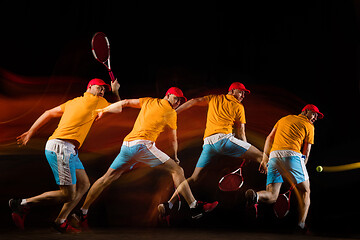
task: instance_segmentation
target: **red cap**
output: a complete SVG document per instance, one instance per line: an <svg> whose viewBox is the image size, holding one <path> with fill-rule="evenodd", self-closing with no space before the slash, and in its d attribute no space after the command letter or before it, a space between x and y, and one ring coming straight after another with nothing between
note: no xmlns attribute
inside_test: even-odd
<svg viewBox="0 0 360 240"><path fill-rule="evenodd" d="M93 85L96 85L103 86L107 87L107 90L110 91L111 91L111 86L103 81L104 80L97 78L93 78L95 79L90 80L87 87L88 88Z"/></svg>
<svg viewBox="0 0 360 240"><path fill-rule="evenodd" d="M317 107L315 105L311 104L307 104L302 110L302 111L309 110L318 114L319 115L318 118L321 119L324 117L323 113L321 113Z"/></svg>
<svg viewBox="0 0 360 240"><path fill-rule="evenodd" d="M187 101L187 99L183 94L183 93L179 88L175 87L170 87L172 88L169 88L165 95L172 94L173 94L177 97L179 97L184 98L185 101Z"/></svg>
<svg viewBox="0 0 360 240"><path fill-rule="evenodd" d="M244 85L242 83L238 82L235 82L231 84L229 88L229 92L230 91L233 89L237 89L243 91L244 91L249 94L250 92L250 90L246 89Z"/></svg>

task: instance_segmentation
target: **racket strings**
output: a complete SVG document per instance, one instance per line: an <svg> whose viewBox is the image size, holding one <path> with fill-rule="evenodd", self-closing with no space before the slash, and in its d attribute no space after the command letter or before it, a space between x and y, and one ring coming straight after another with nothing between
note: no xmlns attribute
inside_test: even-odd
<svg viewBox="0 0 360 240"><path fill-rule="evenodd" d="M279 196L273 208L274 208L275 215L279 218L283 218L284 217L288 214L289 210L289 198L285 195L283 194Z"/></svg>
<svg viewBox="0 0 360 240"><path fill-rule="evenodd" d="M93 37L92 46L93 53L97 60L103 63L108 60L110 48L109 43L105 34L101 33L98 33Z"/></svg>
<svg viewBox="0 0 360 240"><path fill-rule="evenodd" d="M232 174L225 176L221 181L219 185L220 189L224 191L232 191L236 190L242 186L243 182L242 177L237 174Z"/></svg>

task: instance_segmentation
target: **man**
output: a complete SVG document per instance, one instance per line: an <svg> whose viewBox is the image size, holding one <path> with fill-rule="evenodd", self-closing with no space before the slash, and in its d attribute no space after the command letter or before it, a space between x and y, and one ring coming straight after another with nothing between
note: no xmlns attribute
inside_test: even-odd
<svg viewBox="0 0 360 240"><path fill-rule="evenodd" d="M203 149L194 171L191 177L187 179L189 184L196 183L204 173L205 167L209 165L215 158L216 155L223 155L240 158L249 159L260 163L262 159L262 153L258 149L247 142L245 131L245 111L242 103L241 103L245 96L245 93L251 93L242 83L234 82L230 86L227 94L217 95L210 95L198 98L192 99L185 103L176 110L179 113L196 105L201 106L208 106L207 119L204 140ZM176 194L174 194L169 202L161 205L160 208L171 209L176 200ZM234 128L235 135L232 133ZM262 169L266 169L265 165Z"/></svg>
<svg viewBox="0 0 360 240"><path fill-rule="evenodd" d="M282 118L277 122L271 132L266 139L264 149L264 153L261 167L268 164L266 191L262 191L256 192L251 189L247 190L245 194L248 205L253 205L259 202L270 204L276 202L284 177L292 185L296 185L296 189L300 193L299 206L299 220L298 225L300 229L306 231L305 222L310 204L310 186L309 177L305 166L308 160L312 144L314 143L314 123L318 118L322 119L324 115L319 110L315 105L309 104L302 109L301 115L289 115Z"/></svg>
<svg viewBox="0 0 360 240"><path fill-rule="evenodd" d="M46 111L38 118L28 131L17 137L17 141L20 146L27 144L30 139L39 129L53 118L61 117L60 121L57 128L47 142L45 149L45 154L60 190L46 192L37 196L24 199L10 199L9 205L13 212L12 217L15 223L20 229L24 229L24 223L25 217L32 206L53 203L64 203L63 207L60 212L53 225L55 229L61 232L77 232L79 231L68 224L67 217L72 210L78 203L90 186L88 177L78 156L78 150L82 145L96 117L95 110L110 105L103 97L106 90L111 90L120 101L118 90L120 86L117 80L113 82L111 87L102 80L95 78L88 83L87 89L83 96L72 99L61 105Z"/></svg>
<svg viewBox="0 0 360 240"><path fill-rule="evenodd" d="M125 172L131 170L134 165L139 162L152 167L163 165L164 169L170 173L178 192L185 198L191 209L191 213L194 218L199 217L205 212L213 210L216 206L218 202L210 203L205 203L195 200L187 183L184 176L183 170L178 164L179 161L177 155L178 146L177 139L177 115L175 110L180 104L181 99L187 100L179 88L171 87L167 92L163 99L146 97L146 98L123 100L113 104L99 111L99 119L105 113L120 113L124 107L141 108L131 132L124 139L120 152L111 165L107 172L93 184L89 191L79 214L80 225L84 228L88 228L87 219L88 210L91 205L108 186L117 179ZM159 135L166 127L169 131L171 144L174 151L174 159L172 159L155 146L155 142Z"/></svg>

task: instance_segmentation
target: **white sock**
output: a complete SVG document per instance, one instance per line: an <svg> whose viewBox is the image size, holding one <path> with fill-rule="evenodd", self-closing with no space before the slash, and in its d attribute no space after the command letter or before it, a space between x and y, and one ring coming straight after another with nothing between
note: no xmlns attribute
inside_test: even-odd
<svg viewBox="0 0 360 240"><path fill-rule="evenodd" d="M299 227L303 229L305 228L305 222L302 222L298 224Z"/></svg>
<svg viewBox="0 0 360 240"><path fill-rule="evenodd" d="M169 201L168 202L169 209L172 209L173 205L173 203Z"/></svg>
<svg viewBox="0 0 360 240"><path fill-rule="evenodd" d="M190 204L189 207L191 208L195 208L197 205L197 201L196 200Z"/></svg>
<svg viewBox="0 0 360 240"><path fill-rule="evenodd" d="M88 209L80 209L83 215L87 215L88 211Z"/></svg>
<svg viewBox="0 0 360 240"><path fill-rule="evenodd" d="M67 219L57 219L56 218L55 223L60 225L64 223L66 220Z"/></svg>
<svg viewBox="0 0 360 240"><path fill-rule="evenodd" d="M19 204L22 205L26 206L27 204L27 203L26 199L22 199L21 203Z"/></svg>

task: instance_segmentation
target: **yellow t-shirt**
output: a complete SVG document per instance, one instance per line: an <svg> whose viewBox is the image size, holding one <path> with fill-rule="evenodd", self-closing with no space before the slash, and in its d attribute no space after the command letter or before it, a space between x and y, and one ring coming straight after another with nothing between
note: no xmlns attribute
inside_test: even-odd
<svg viewBox="0 0 360 240"><path fill-rule="evenodd" d="M152 98L149 97L145 98L140 98L140 103L141 109L133 127L132 131L125 137L124 141L130 141L142 139L143 140L149 140L155 142L158 137L160 133L164 131L165 126L168 126L172 129L177 129L177 116L176 112L172 107L168 101L164 99Z"/></svg>
<svg viewBox="0 0 360 240"><path fill-rule="evenodd" d="M271 151L282 150L291 150L296 152L301 153L301 149L304 141L306 141L311 144L314 144L314 125L308 120L306 116L299 114L301 115L289 115L282 118L278 121L274 127L276 129L274 141L272 146Z"/></svg>
<svg viewBox="0 0 360 240"><path fill-rule="evenodd" d="M206 127L204 137L205 138L212 135L218 133L222 133L227 134L233 132L233 128L234 122L246 123L245 116L245 112L243 104L238 101L233 95L209 95L204 97L209 104L208 109Z"/></svg>
<svg viewBox="0 0 360 240"><path fill-rule="evenodd" d="M60 106L63 111L63 114L61 118L57 128L49 139L65 139L76 140L79 144L79 149L84 141L89 131L96 116L93 110L100 109L106 107L110 105L104 97L95 96L91 93L85 92L83 96L72 99L61 105Z"/></svg>

